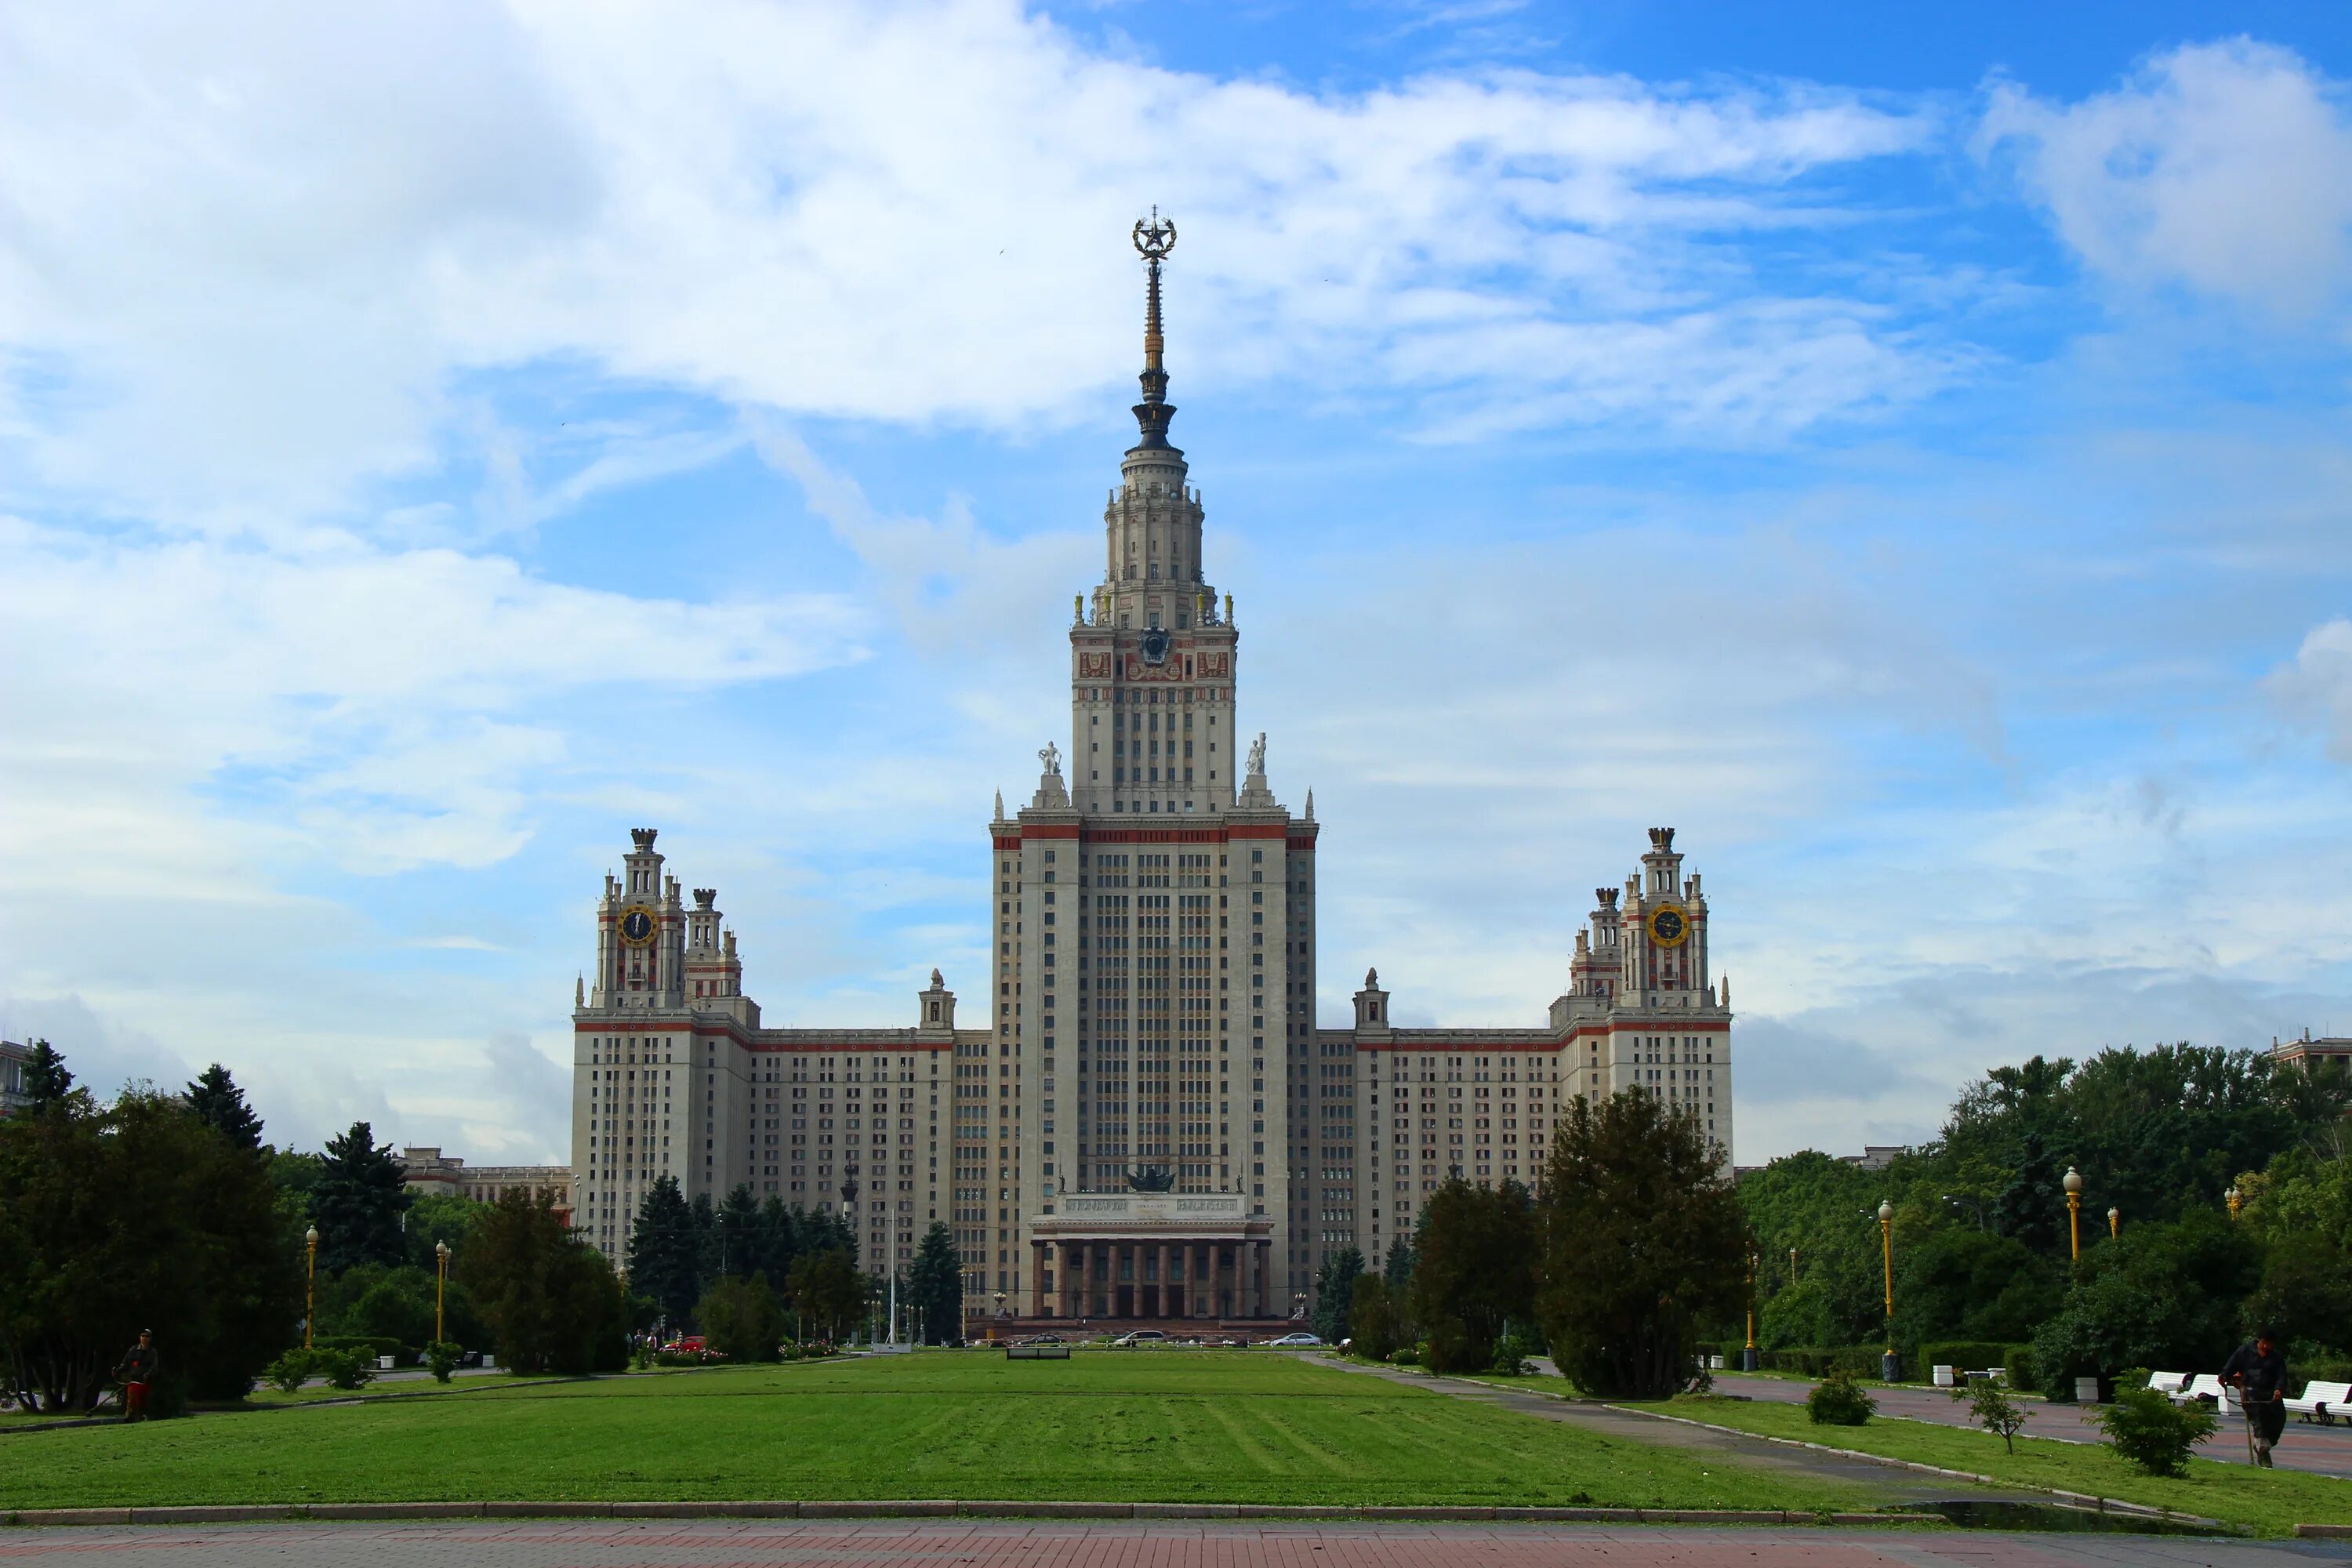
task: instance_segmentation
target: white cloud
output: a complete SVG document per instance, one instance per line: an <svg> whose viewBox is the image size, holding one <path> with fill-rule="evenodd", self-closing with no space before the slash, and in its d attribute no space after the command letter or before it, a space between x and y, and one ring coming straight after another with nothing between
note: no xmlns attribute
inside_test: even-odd
<svg viewBox="0 0 2352 1568"><path fill-rule="evenodd" d="M2011 153L2029 191L2049 210L2062 236L2095 270L2130 286L2178 285L2288 315L2303 316L2339 300L2345 287L2352 214L2352 125L2342 88L2288 48L2241 39L2179 47L2153 58L2118 89L2063 107L2036 99L2016 83L1995 83L1980 133L1980 147Z"/></svg>
<svg viewBox="0 0 2352 1568"><path fill-rule="evenodd" d="M2352 620L2338 616L2314 628L2303 641L2293 662L2273 672L2265 683L2271 695L2292 718L2322 734L2330 756L2340 762L2352 763Z"/></svg>
<svg viewBox="0 0 2352 1568"><path fill-rule="evenodd" d="M11 808L0 826L12 889L21 896L74 882L171 896L218 889L226 865L282 836L343 867L385 869L430 862L480 866L504 858L530 828L530 797L567 758L563 733L525 712L564 694L611 684L695 687L784 678L860 657L861 614L823 595L695 605L553 584L525 574L513 561L437 550L390 552L322 535L299 554L203 541L100 540L0 519L0 545L11 566L0 587L0 641L13 673L0 698L0 765L11 778ZM208 810L202 797L217 790L241 796L246 811Z"/></svg>
<svg viewBox="0 0 2352 1568"><path fill-rule="evenodd" d="M446 0L377 13L250 1L174 20L100 0L0 22L0 156L11 169L11 220L0 253L0 339L13 360L0 427L27 480L206 527L273 531L345 498L354 479L430 466L453 419L452 374L554 359L797 412L1003 425L1066 413L1127 368L1102 347L1133 339L1139 280L1122 231L1153 200L1184 223L1172 298L1176 367L1192 388L1268 375L1366 388L1447 386L1464 428L1513 418L1672 420L1703 439L1794 428L1933 386L1948 366L1869 307L1833 299L1761 300L1749 247L1826 220L1797 190L1810 175L1918 146L1931 123L1811 88L1654 89L1624 79L1441 75L1354 95L1218 79L1104 57L1005 0L883 6L716 0L644 10Z"/></svg>

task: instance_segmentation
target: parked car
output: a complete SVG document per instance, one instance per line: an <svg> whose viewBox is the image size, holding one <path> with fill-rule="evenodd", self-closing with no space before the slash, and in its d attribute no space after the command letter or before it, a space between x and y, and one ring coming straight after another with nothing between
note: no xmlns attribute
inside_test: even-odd
<svg viewBox="0 0 2352 1568"><path fill-rule="evenodd" d="M1293 1332L1264 1342L1272 1347L1320 1347L1323 1342L1317 1335L1307 1332Z"/></svg>
<svg viewBox="0 0 2352 1568"><path fill-rule="evenodd" d="M1066 1342L1063 1337L1055 1333L1045 1332L1023 1337L1012 1342L1018 1345L1059 1345Z"/></svg>
<svg viewBox="0 0 2352 1568"><path fill-rule="evenodd" d="M1132 1348L1142 1345L1164 1343L1169 1338L1163 1331L1149 1329L1134 1331L1119 1336L1112 1341L1113 1346Z"/></svg>

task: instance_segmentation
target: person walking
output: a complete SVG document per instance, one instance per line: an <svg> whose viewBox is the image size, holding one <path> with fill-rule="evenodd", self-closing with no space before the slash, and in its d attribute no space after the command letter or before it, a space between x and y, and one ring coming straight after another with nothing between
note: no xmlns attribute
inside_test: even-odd
<svg viewBox="0 0 2352 1568"><path fill-rule="evenodd" d="M2284 1393L2287 1369L2273 1331L2266 1328L2257 1331L2253 1340L2232 1353L2221 1372L2221 1382L2240 1391L2240 1404L2249 1428L2253 1462L2261 1468L2273 1468L2272 1450L2283 1434L2285 1415Z"/></svg>
<svg viewBox="0 0 2352 1568"><path fill-rule="evenodd" d="M150 1386L158 1365L158 1353L153 1344L152 1331L142 1330L136 1344L126 1352L115 1373L123 1388L125 1422L145 1418Z"/></svg>

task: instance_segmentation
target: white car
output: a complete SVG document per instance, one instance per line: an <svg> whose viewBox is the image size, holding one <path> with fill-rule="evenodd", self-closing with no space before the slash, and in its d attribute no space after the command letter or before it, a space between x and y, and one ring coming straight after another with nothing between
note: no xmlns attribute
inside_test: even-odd
<svg viewBox="0 0 2352 1568"><path fill-rule="evenodd" d="M1147 1344L1155 1344L1166 1342L1169 1337L1162 1331L1154 1330L1139 1330L1121 1335L1112 1341L1113 1346L1133 1348Z"/></svg>
<svg viewBox="0 0 2352 1568"><path fill-rule="evenodd" d="M1306 1332L1293 1332L1265 1342L1271 1347L1320 1347L1323 1342L1317 1335Z"/></svg>

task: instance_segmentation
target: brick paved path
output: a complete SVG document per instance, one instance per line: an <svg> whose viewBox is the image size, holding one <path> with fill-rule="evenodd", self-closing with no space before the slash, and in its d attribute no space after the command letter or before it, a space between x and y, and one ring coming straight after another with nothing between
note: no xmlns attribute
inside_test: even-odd
<svg viewBox="0 0 2352 1568"><path fill-rule="evenodd" d="M2315 1563L2352 1563L2352 1542L2269 1543L2114 1535L2030 1535L1990 1532L1432 1525L1267 1526L992 1521L887 1522L694 1521L686 1523L532 1522L435 1525L256 1525L200 1528L21 1529L0 1531L0 1563L98 1568L239 1568L264 1563L329 1568L741 1568L753 1563L871 1568L2295 1568Z"/></svg>

